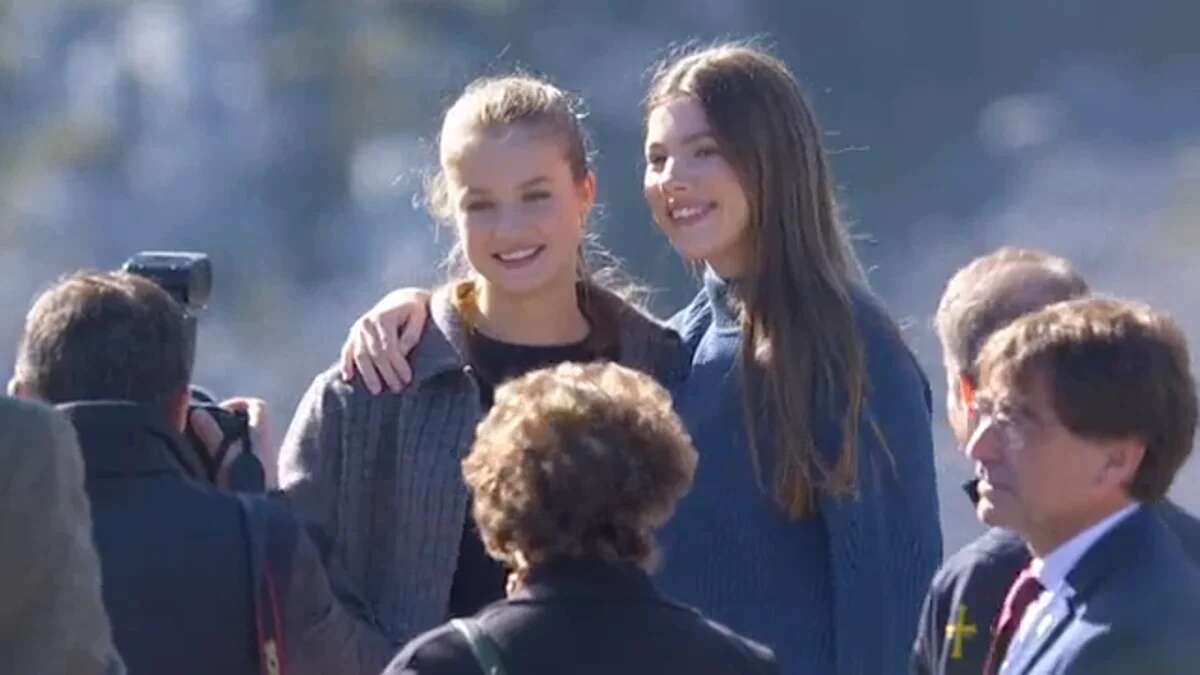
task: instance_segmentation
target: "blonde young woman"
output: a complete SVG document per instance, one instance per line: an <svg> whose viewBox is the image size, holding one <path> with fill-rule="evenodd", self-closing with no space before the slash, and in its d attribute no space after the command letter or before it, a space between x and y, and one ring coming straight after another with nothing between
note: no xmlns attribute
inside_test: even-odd
<svg viewBox="0 0 1200 675"><path fill-rule="evenodd" d="M412 381L403 393L375 397L360 384L344 383L335 368L318 375L301 402L280 450L280 484L289 499L328 541L333 562L345 575L391 638L402 642L454 616L468 615L504 596L505 570L487 555L468 516L469 500L460 465L500 382L539 367L563 361L614 360L670 381L673 373L686 372L686 357L678 338L587 276L581 257L587 220L596 193L584 136L568 94L532 76L483 78L470 85L446 113L440 135L441 174L433 196L434 213L453 223L469 270L432 296L430 322L411 353Z"/></svg>
<svg viewBox="0 0 1200 675"><path fill-rule="evenodd" d="M787 65L759 49L737 43L678 54L661 64L647 94L644 189L655 220L682 256L705 267L703 287L693 302L670 319L692 354L689 377L673 387L675 404L697 445L701 459L693 490L663 534L664 564L657 577L665 591L776 651L783 673L860 674L905 673L922 597L942 554L930 428L931 403L928 383L894 323L869 290L835 204L833 182L815 117ZM423 320L423 295L405 289L389 295L357 323L343 352L345 375L357 371L373 382L404 383L403 338L393 339L402 323L411 335Z"/></svg>

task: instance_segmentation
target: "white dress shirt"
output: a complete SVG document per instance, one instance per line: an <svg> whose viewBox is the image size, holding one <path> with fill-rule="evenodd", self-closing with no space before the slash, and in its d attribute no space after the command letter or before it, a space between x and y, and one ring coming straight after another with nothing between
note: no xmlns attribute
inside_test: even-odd
<svg viewBox="0 0 1200 675"><path fill-rule="evenodd" d="M1079 561L1096 542L1122 521L1134 513L1140 504L1134 503L1117 511L1079 533L1043 557L1031 561L1031 570L1044 589L1024 614L1008 654L1014 653L1016 645L1020 644L1038 620L1043 611L1059 598L1069 599L1074 591L1066 585L1066 577Z"/></svg>

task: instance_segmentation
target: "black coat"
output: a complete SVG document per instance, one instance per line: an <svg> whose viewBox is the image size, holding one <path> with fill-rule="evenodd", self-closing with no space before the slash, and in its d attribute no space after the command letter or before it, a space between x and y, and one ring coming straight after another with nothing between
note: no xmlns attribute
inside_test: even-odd
<svg viewBox="0 0 1200 675"><path fill-rule="evenodd" d="M778 672L772 651L706 619L695 610L670 602L657 593L647 575L631 565L612 565L596 561L561 561L536 570L514 597L491 605L475 615L481 626L498 644L507 675L626 675L676 673L695 675L764 675ZM481 671L464 637L448 624L416 637L393 661L384 675L479 675Z"/></svg>
<svg viewBox="0 0 1200 675"><path fill-rule="evenodd" d="M179 456L184 441L176 434L155 423L135 404L119 402L89 402L60 405L76 427L84 456L94 538L101 565L103 600L111 621L115 643L131 675L214 675L259 675L258 640L246 525L238 498L187 476ZM333 594L317 549L283 504L257 496L252 503L260 511L267 563L276 592L278 614L284 640L281 655L289 675L329 673L376 675L395 649Z"/></svg>

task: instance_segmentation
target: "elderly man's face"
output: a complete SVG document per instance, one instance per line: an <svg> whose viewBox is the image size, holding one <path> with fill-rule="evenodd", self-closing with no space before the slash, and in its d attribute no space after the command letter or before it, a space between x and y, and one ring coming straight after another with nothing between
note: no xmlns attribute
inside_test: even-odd
<svg viewBox="0 0 1200 675"><path fill-rule="evenodd" d="M1033 372L1019 384L984 382L976 399L969 440L964 451L974 461L980 499L977 505L977 515L985 523L1014 530L1030 542L1057 542L1072 535L1077 524L1085 520L1094 503L1109 487L1105 474L1107 456L1101 445L1075 435L1062 424L1055 411L1047 377L1042 372Z"/></svg>

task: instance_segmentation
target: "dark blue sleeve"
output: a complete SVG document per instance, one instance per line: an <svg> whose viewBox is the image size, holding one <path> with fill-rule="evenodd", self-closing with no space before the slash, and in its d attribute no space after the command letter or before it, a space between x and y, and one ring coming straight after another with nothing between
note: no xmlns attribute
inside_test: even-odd
<svg viewBox="0 0 1200 675"><path fill-rule="evenodd" d="M858 430L858 496L853 498L822 497L820 506L829 530L835 583L835 615L839 672L903 673L908 670L922 603L941 558L942 547L931 428L931 401L928 382L894 323L874 299L865 295L856 299L857 316L866 358L868 386L866 399ZM839 449L842 439L836 416L826 416L823 443Z"/></svg>
<svg viewBox="0 0 1200 675"><path fill-rule="evenodd" d="M884 325L868 342L868 369L871 387L867 407L877 429L863 430L863 449L870 448L874 455L873 467L880 474L865 483L877 489L876 506L886 540L884 578L890 580L893 618L898 640L892 647L907 652L913 641L922 602L942 557L942 543L931 428L931 405L928 382L911 352L891 325Z"/></svg>
<svg viewBox="0 0 1200 675"><path fill-rule="evenodd" d="M376 675L400 647L390 640L383 629L372 620L363 603L346 603L333 586L317 548L295 516L277 501L258 498L246 502L258 510L267 533L265 538L266 570L275 583L285 659L290 673L298 674L338 672L348 675Z"/></svg>

